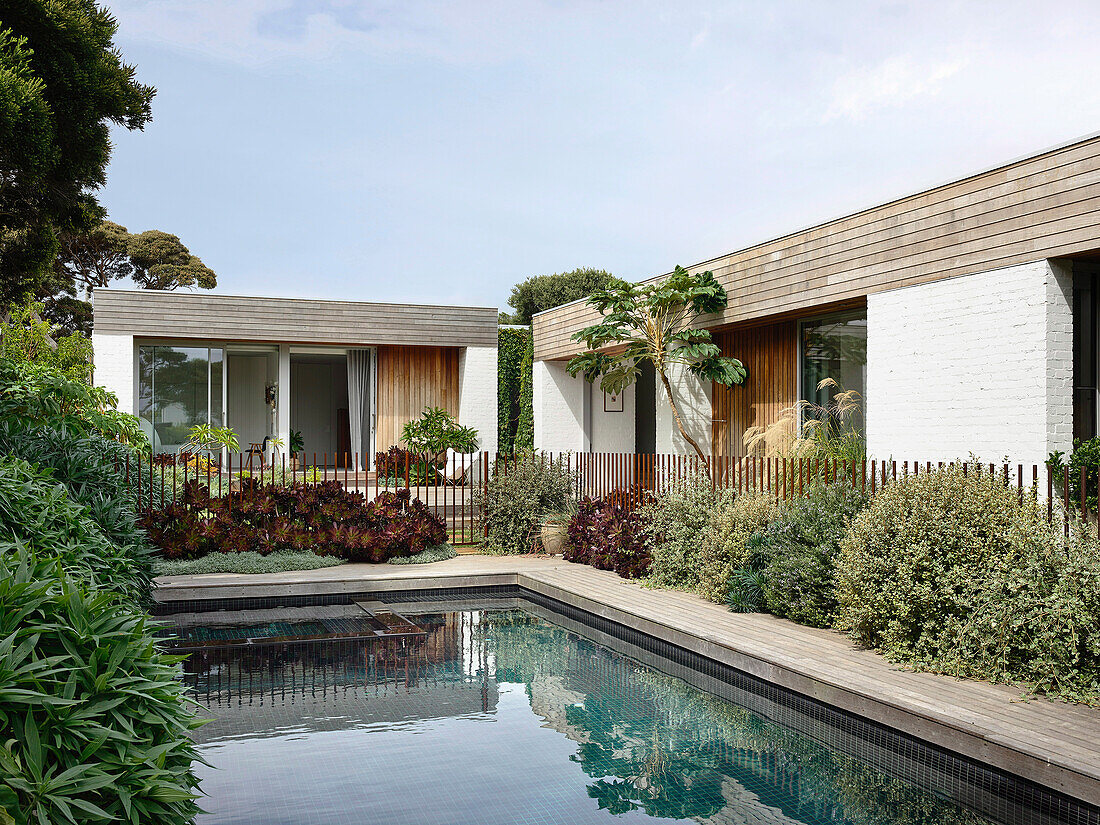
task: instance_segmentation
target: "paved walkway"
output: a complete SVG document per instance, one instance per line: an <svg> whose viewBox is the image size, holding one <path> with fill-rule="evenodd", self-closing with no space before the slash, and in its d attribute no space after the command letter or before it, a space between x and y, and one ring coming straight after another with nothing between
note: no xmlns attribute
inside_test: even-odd
<svg viewBox="0 0 1100 825"><path fill-rule="evenodd" d="M216 574L160 578L155 596L160 601L319 593L377 591L384 602L384 590L514 584L643 631L765 679L1100 806L1100 709L1043 700L1022 701L1019 689L897 669L879 655L857 648L840 633L803 627L765 614L736 614L685 592L646 589L611 573L551 558L464 556L428 565L347 565L319 570L260 575Z"/></svg>

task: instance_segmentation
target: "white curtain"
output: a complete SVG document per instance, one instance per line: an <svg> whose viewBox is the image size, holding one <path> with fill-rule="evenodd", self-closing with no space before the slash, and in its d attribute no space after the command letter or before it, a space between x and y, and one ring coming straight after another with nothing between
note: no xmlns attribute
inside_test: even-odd
<svg viewBox="0 0 1100 825"><path fill-rule="evenodd" d="M349 349L347 355L347 366L349 413L350 447L353 454L358 456L359 469L366 469L369 465L370 433L371 427L370 390L370 349Z"/></svg>

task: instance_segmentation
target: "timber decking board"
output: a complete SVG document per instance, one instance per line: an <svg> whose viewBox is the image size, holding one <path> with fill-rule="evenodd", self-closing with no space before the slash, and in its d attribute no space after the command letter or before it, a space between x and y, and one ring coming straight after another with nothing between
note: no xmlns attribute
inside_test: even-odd
<svg viewBox="0 0 1100 825"><path fill-rule="evenodd" d="M222 574L159 578L155 598L162 602L203 598L239 598L250 594L376 590L466 586L488 583L515 583L676 643L791 688L871 718L1095 804L1100 804L1100 709L1041 700L1022 702L1020 689L898 669L875 653L857 648L840 633L801 626L764 614L735 614L686 592L644 589L611 573L552 559L462 556L413 571L384 565L356 565L262 576Z"/></svg>
<svg viewBox="0 0 1100 825"><path fill-rule="evenodd" d="M712 270L731 296L730 306L722 313L702 320L712 328L787 312L806 310L828 302L859 297L880 291L1052 257L1087 253L1100 248L1100 137L1093 137L948 184L688 267L692 271ZM596 319L595 313L581 302L564 306L534 316L535 359L561 359L580 351L568 336Z"/></svg>
<svg viewBox="0 0 1100 825"><path fill-rule="evenodd" d="M229 296L147 290L96 289L94 293L94 332L100 334L129 334L141 338L162 338L330 344L357 346L392 344L408 345L497 346L497 310L493 308L392 304L284 298Z"/></svg>

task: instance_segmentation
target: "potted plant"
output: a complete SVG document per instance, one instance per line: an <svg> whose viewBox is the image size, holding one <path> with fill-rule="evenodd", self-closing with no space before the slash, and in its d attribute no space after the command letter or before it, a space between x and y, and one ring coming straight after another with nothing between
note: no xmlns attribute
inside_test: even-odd
<svg viewBox="0 0 1100 825"><path fill-rule="evenodd" d="M550 555L561 555L567 546L569 525L577 513L576 503L571 499L567 499L564 510L544 514L539 529L539 536L543 551Z"/></svg>
<svg viewBox="0 0 1100 825"><path fill-rule="evenodd" d="M290 464L292 472L296 472L299 460L297 455L304 450L304 441L300 430L290 430Z"/></svg>

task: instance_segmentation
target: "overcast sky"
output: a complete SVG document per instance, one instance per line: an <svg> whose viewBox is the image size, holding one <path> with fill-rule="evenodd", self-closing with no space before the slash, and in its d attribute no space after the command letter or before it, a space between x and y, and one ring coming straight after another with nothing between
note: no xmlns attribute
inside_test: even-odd
<svg viewBox="0 0 1100 825"><path fill-rule="evenodd" d="M119 132L103 201L113 219L134 231L156 228L174 233L219 274L218 292L505 306L511 285L525 277L593 265L635 280L719 255L1100 130L1100 3L1086 2L667 2L361 2L347 0L105 0L121 23L117 43L144 82L157 86L152 122L143 133Z"/></svg>

